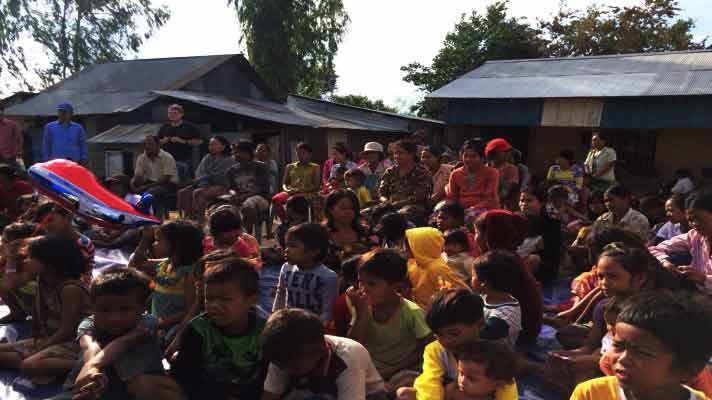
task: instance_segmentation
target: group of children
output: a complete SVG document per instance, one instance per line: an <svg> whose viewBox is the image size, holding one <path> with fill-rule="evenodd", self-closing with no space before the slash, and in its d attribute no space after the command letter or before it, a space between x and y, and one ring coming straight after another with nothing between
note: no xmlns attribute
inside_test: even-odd
<svg viewBox="0 0 712 400"><path fill-rule="evenodd" d="M206 210L203 227L189 220L170 220L132 232L136 244L128 265L94 271L94 244L64 208L39 196L25 197L26 205L18 205L17 220L3 229L0 262L3 266L0 296L11 312L0 322L32 321L31 339L0 343L0 368L20 371L19 387L62 381L65 392L55 398L90 399L362 399L509 400L518 398L517 376L534 375L552 383L573 399L705 399L712 394L712 377L706 365L712 351L705 338L712 332L712 309L699 294L708 294L712 270L708 239L712 237L712 194L702 192L686 199L676 193L663 204L668 221L657 221L634 209L633 195L619 184L589 196L586 209L576 208L568 190L556 185L516 186L507 142L484 144L468 140L461 150L460 164L443 170L431 159L427 168L432 171L451 171L441 204L424 207L407 196L394 200L373 195L376 171L388 170L397 181L398 169L383 168L377 145L366 144L365 164L358 165L339 147L330 173L320 177L307 144L298 148L300 161L285 171L287 195L275 200L275 207L284 207L277 230L278 250L261 248L257 239L243 231L240 209L218 198ZM544 307L540 289L558 278L558 266L568 245L572 263L581 249L590 267L573 280L571 302ZM529 361L523 350L534 348L543 323L556 327L563 350L550 353L546 364ZM271 310L258 305L262 263L281 263ZM397 168L413 146L398 142L393 163ZM406 183L422 171L411 165L401 178ZM511 209L518 190L519 212L498 208L504 203ZM497 156L493 166L485 165L486 152ZM330 188L319 201L319 187ZM429 157L440 151L425 147Z"/></svg>

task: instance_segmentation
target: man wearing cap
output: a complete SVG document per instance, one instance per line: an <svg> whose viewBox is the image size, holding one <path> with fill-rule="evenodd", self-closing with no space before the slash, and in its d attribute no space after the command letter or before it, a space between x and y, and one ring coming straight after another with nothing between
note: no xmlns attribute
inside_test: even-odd
<svg viewBox="0 0 712 400"><path fill-rule="evenodd" d="M361 154L361 162L358 168L365 174L366 178L363 185L368 189L373 199L378 197L378 188L381 178L385 172L386 168L383 162L383 146L377 142L367 142Z"/></svg>
<svg viewBox="0 0 712 400"><path fill-rule="evenodd" d="M47 124L44 129L42 152L42 157L44 161L56 159L68 159L86 165L88 157L85 129L79 124L71 121L74 111L72 105L68 103L64 103L57 106L58 116L58 120Z"/></svg>
<svg viewBox="0 0 712 400"><path fill-rule="evenodd" d="M22 132L20 126L15 122L4 117L4 104L0 102L0 163L11 165L13 166L17 164L16 160L22 156L23 142Z"/></svg>
<svg viewBox="0 0 712 400"><path fill-rule="evenodd" d="M491 161L493 167L497 169L500 174L499 197L503 207L512 211L517 210L520 187L519 169L511 162L511 155L513 147L504 138L496 138L488 142L485 149L485 155L487 159Z"/></svg>

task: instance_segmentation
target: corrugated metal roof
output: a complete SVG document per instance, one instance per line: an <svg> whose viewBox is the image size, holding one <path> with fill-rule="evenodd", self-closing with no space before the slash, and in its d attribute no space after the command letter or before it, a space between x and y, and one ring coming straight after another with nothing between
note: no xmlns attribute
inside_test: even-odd
<svg viewBox="0 0 712 400"><path fill-rule="evenodd" d="M76 115L85 115L108 114L119 112L129 112L153 100L158 96L150 92L157 89L174 90L210 71L233 57L243 57L240 55L218 55L210 56L133 60L92 65L23 103L8 108L5 113L10 116L39 117L56 115L56 105L65 102L73 103Z"/></svg>
<svg viewBox="0 0 712 400"><path fill-rule="evenodd" d="M295 98L291 96L287 105L279 103L243 98L230 98L214 95L184 91L154 91L155 94L175 98L228 112L234 114L281 124L321 128L357 130L366 130L384 132L409 132L408 121L421 119L398 115L397 117L374 112L370 110L344 106L328 102L306 98Z"/></svg>
<svg viewBox="0 0 712 400"><path fill-rule="evenodd" d="M516 98L620 97L712 95L712 50L698 51L655 53L586 57L556 58L521 60L490 61L430 94L429 98L481 98L485 99Z"/></svg>
<svg viewBox="0 0 712 400"><path fill-rule="evenodd" d="M163 124L120 124L106 131L87 139L87 142L91 144L138 144L142 143L147 135L156 135Z"/></svg>

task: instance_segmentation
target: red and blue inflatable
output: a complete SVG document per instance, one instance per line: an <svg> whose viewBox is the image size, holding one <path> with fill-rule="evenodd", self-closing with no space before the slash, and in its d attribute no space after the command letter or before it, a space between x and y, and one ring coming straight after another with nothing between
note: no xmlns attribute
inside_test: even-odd
<svg viewBox="0 0 712 400"><path fill-rule="evenodd" d="M104 187L89 170L74 162L60 159L32 165L27 172L37 190L55 201L72 212L84 217L91 223L113 228L121 228L161 224L161 219L140 210L114 194ZM149 209L150 205L145 204L144 209Z"/></svg>

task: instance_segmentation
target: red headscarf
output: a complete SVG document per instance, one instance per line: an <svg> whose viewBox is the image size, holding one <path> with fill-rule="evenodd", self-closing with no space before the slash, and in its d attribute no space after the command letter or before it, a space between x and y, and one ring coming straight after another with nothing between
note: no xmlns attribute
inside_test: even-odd
<svg viewBox="0 0 712 400"><path fill-rule="evenodd" d="M486 212L479 216L476 222L476 226L480 235L485 236L481 238L487 245L489 251L494 250L506 250L511 252L515 251L525 238L528 232L527 222L524 217L503 209L494 209Z"/></svg>

